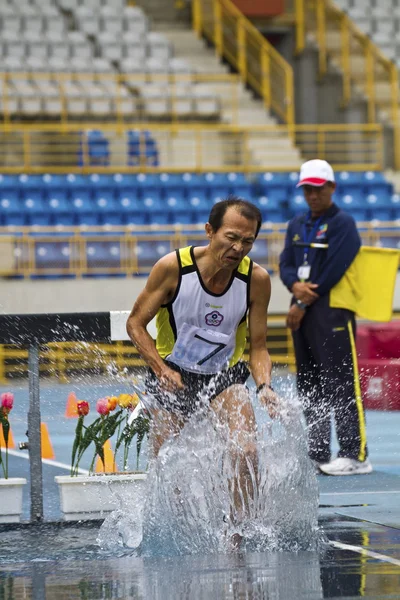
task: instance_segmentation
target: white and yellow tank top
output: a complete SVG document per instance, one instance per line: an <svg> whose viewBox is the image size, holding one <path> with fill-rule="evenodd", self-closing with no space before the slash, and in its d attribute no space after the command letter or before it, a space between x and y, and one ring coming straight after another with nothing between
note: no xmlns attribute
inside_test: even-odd
<svg viewBox="0 0 400 600"><path fill-rule="evenodd" d="M247 314L250 302L250 284L253 262L246 256L234 272L225 290L219 294L212 293L205 286L201 278L194 255L194 247L190 246L176 251L179 268L179 281L173 298L170 303L161 306L156 316L157 337L156 342L157 351L162 358L166 358L186 370L198 373L213 374L228 366L232 366L238 362L244 353L247 331Z"/></svg>

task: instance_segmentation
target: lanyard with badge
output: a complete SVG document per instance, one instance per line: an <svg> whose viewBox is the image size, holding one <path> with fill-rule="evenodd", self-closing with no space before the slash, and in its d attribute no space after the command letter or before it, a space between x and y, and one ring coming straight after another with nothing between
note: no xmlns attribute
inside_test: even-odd
<svg viewBox="0 0 400 600"><path fill-rule="evenodd" d="M311 266L308 262L308 256L312 241L322 221L322 217L319 217L315 222L310 232L307 233L307 223L311 217L310 212L304 224L303 238L304 244L304 250L303 263L298 269L297 275L302 282L306 281L309 279L311 272Z"/></svg>

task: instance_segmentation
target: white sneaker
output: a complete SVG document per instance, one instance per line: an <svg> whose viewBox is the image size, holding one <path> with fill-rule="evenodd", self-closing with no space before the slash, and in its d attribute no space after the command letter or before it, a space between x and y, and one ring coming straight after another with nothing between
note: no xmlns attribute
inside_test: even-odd
<svg viewBox="0 0 400 600"><path fill-rule="evenodd" d="M362 462L351 458L339 457L326 464L320 464L319 468L321 472L327 475L337 476L350 475L370 474L373 470L372 466L368 459Z"/></svg>

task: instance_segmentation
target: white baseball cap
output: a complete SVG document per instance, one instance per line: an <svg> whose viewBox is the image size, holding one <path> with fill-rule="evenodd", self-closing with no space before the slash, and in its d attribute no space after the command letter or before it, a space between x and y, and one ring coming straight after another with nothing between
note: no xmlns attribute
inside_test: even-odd
<svg viewBox="0 0 400 600"><path fill-rule="evenodd" d="M335 182L334 172L331 166L326 160L314 159L306 162L301 167L300 172L299 181L296 187L299 187L305 185L309 185L319 187L323 186L327 182Z"/></svg>

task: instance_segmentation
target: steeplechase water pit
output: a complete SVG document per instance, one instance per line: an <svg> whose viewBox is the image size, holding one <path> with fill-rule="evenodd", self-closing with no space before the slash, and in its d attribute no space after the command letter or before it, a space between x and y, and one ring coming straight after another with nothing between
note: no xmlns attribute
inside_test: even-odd
<svg viewBox="0 0 400 600"><path fill-rule="evenodd" d="M0 524L0 597L5 598L212 598L397 598L400 588L400 451L399 447L400 413L367 412L367 422L370 452L375 471L369 476L329 478L315 475L306 456L304 428L300 417L284 424L271 422L254 397L258 431L257 446L260 463L260 492L243 527L244 544L235 552L225 543L235 526L224 518L228 511L230 471L224 471L224 434L203 418L191 422L179 439L169 443L155 465L148 465L146 441L138 465L147 474L144 482L128 491L121 489L114 492L114 506L100 517L65 521L55 477L69 474L76 420L64 417L66 399L72 388L78 397L92 403L101 397L141 391L141 375L121 373L79 375L62 384L47 379L40 382L39 367L41 344L71 341L81 344L82 354L88 353L87 343L124 339L122 328L126 314L84 313L68 315L2 315L0 343L29 347L29 381L12 380L0 390L14 392L15 402L10 418L14 441L23 441L28 428L29 451L9 450L9 476L26 478L21 522ZM292 374L281 371L274 378L275 387L292 403L297 416ZM56 458L41 460L41 428L46 422ZM91 454L80 461L81 477L90 468ZM129 469L136 465L136 456L133 452Z"/></svg>

